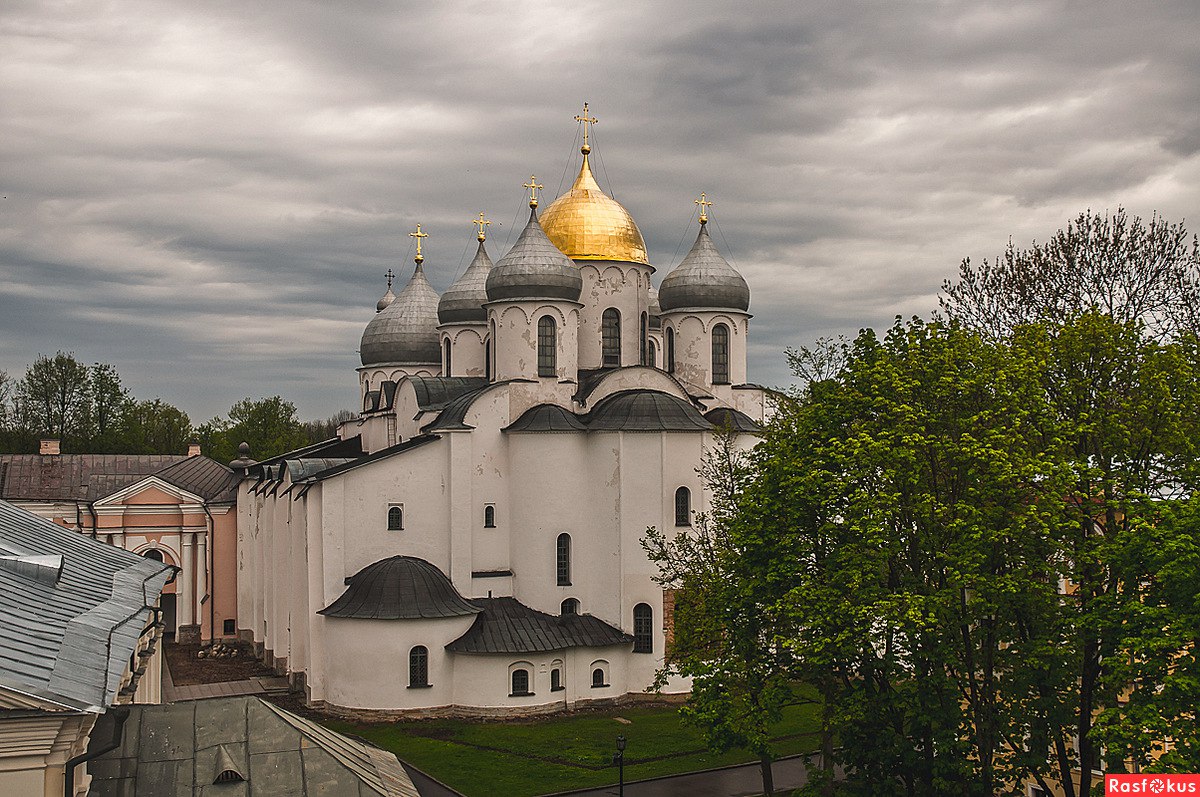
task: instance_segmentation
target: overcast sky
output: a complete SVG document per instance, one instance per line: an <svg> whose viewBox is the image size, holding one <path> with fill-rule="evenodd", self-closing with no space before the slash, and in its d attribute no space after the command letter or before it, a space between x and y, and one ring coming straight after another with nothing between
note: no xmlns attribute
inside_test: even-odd
<svg viewBox="0 0 1200 797"><path fill-rule="evenodd" d="M964 258L993 257L1011 237L1019 246L1046 238L1084 208L1160 214L1200 230L1200 4L1192 0L1141 2L657 2L239 2L4 0L0 15L0 367L18 377L37 354L67 349L86 362L112 362L138 398L163 397L201 423L245 396L284 395L310 419L357 406L356 351L390 266L407 279L412 267L409 232L418 221L426 232L426 270L436 289L445 289L465 267L474 240L470 220L484 210L494 222L487 245L496 260L525 209L521 184L535 173L550 198L567 187L578 166L576 114L592 103L598 180L635 216L661 279L684 255L696 232L693 201L703 189L713 199L714 239L752 286L750 380L773 386L789 382L783 348L936 309L939 287Z"/></svg>

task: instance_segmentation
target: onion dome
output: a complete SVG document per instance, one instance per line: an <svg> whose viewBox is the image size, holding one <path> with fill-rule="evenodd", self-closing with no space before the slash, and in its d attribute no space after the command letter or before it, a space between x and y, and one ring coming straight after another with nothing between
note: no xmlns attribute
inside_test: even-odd
<svg viewBox="0 0 1200 797"><path fill-rule="evenodd" d="M693 247L676 268L665 277L659 288L659 301L663 312L684 308L699 308L730 309L740 311L748 310L750 299L750 291L744 278L725 259L718 251L707 232L707 218L702 214L700 231Z"/></svg>
<svg viewBox="0 0 1200 797"><path fill-rule="evenodd" d="M494 266L485 249L484 242L481 237L476 255L462 275L444 292L438 304L437 313L439 324L458 323L486 323L486 312L482 305L488 301L486 286L488 275Z"/></svg>
<svg viewBox="0 0 1200 797"><path fill-rule="evenodd" d="M464 599L442 571L426 560L407 556L395 556L367 566L346 580L348 588L337 600L316 613L329 617L390 620L399 619L430 619L468 616L478 614L480 609Z"/></svg>
<svg viewBox="0 0 1200 797"><path fill-rule="evenodd" d="M580 173L569 191L559 197L545 209L542 222L545 233L558 249L574 260L609 260L649 264L645 243L638 227L626 209L600 189L591 172L588 155L590 148L585 144L583 161Z"/></svg>
<svg viewBox="0 0 1200 797"><path fill-rule="evenodd" d="M648 311L650 328L654 330L660 330L662 327L662 320L661 316L662 310L659 299L658 291L652 286L649 287L649 306Z"/></svg>
<svg viewBox="0 0 1200 797"><path fill-rule="evenodd" d="M396 298L392 289L392 285L394 274L389 268L385 275L387 280L387 289L385 293L378 302L376 310L377 313L381 312L389 306Z"/></svg>
<svg viewBox="0 0 1200 797"><path fill-rule="evenodd" d="M360 345L360 357L364 366L388 363L438 363L442 359L437 327L438 321L438 295L425 276L419 261L411 279L390 304L376 314L364 331Z"/></svg>
<svg viewBox="0 0 1200 797"><path fill-rule="evenodd" d="M536 210L536 199L531 199L531 213L529 221L514 245L486 276L486 293L488 301L532 299L542 299L578 301L582 290L582 277L577 267L549 239L539 223Z"/></svg>

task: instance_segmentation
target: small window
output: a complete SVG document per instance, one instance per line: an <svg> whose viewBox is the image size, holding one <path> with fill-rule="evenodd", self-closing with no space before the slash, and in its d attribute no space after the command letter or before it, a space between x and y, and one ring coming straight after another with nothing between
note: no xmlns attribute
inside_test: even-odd
<svg viewBox="0 0 1200 797"><path fill-rule="evenodd" d="M563 533L558 536L556 546L556 563L557 569L556 580L557 586L571 586L571 539L569 534Z"/></svg>
<svg viewBox="0 0 1200 797"><path fill-rule="evenodd" d="M484 514L484 528L495 528L495 509L494 505L489 504L485 505Z"/></svg>
<svg viewBox="0 0 1200 797"><path fill-rule="evenodd" d="M677 489L675 496L675 526L691 526L690 491L687 487L682 486Z"/></svg>
<svg viewBox="0 0 1200 797"><path fill-rule="evenodd" d="M575 615L579 614L580 606L580 602L574 598L566 598L560 605L560 615Z"/></svg>
<svg viewBox="0 0 1200 797"><path fill-rule="evenodd" d="M428 678L428 649L424 646L415 646L410 650L409 663L409 688L424 688L430 686Z"/></svg>
<svg viewBox="0 0 1200 797"><path fill-rule="evenodd" d="M445 376L451 376L451 342L449 336L443 339L443 348L444 370L443 372Z"/></svg>
<svg viewBox="0 0 1200 797"><path fill-rule="evenodd" d="M650 338L647 342L648 352L648 360L646 364L652 367L657 367L657 348L654 340Z"/></svg>
<svg viewBox="0 0 1200 797"><path fill-rule="evenodd" d="M389 531L396 531L403 530L403 505L391 505L388 511L387 520L387 527Z"/></svg>
<svg viewBox="0 0 1200 797"><path fill-rule="evenodd" d="M556 351L557 345L556 324L554 318L549 315L543 315L538 322L538 377L557 377Z"/></svg>
<svg viewBox="0 0 1200 797"><path fill-rule="evenodd" d="M608 686L605 675L604 668L598 667L592 670L592 688L600 688Z"/></svg>
<svg viewBox="0 0 1200 797"><path fill-rule="evenodd" d="M531 694L529 687L529 671L526 669L514 669L511 674L511 696L523 696Z"/></svg>
<svg viewBox="0 0 1200 797"><path fill-rule="evenodd" d="M726 384L730 383L729 368L729 328L724 324L717 324L712 331L712 380L714 384Z"/></svg>
<svg viewBox="0 0 1200 797"><path fill-rule="evenodd" d="M652 609L648 604L640 603L633 608L633 628L634 642L633 653L653 653L653 616Z"/></svg>
<svg viewBox="0 0 1200 797"><path fill-rule="evenodd" d="M673 328L667 327L665 334L665 348L666 366L665 370L670 373L674 373L675 369L675 334Z"/></svg>
<svg viewBox="0 0 1200 797"><path fill-rule="evenodd" d="M223 622L223 634L230 637L236 633L235 620L233 619L225 619Z"/></svg>
<svg viewBox="0 0 1200 797"><path fill-rule="evenodd" d="M640 316L640 328L639 332L640 348L640 361L642 365L652 364L648 360L648 313L642 312Z"/></svg>
<svg viewBox="0 0 1200 797"><path fill-rule="evenodd" d="M144 558L145 558L160 562L164 561L163 553L160 550L152 548L143 553Z"/></svg>
<svg viewBox="0 0 1200 797"><path fill-rule="evenodd" d="M621 363L621 323L619 311L614 308L609 308L602 313L602 366L607 367L619 367Z"/></svg>
<svg viewBox="0 0 1200 797"><path fill-rule="evenodd" d="M561 691L564 689L561 680L561 670L557 668L551 670L550 679L551 684L550 688L552 692Z"/></svg>

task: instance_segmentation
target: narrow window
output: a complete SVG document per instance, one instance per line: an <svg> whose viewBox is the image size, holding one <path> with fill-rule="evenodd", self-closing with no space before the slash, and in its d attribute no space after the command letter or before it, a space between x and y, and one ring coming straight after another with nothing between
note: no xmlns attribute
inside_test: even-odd
<svg viewBox="0 0 1200 797"><path fill-rule="evenodd" d="M550 688L552 692L558 691L562 691L564 687L562 686L561 679L561 670L556 668L551 670L550 676L551 686Z"/></svg>
<svg viewBox="0 0 1200 797"><path fill-rule="evenodd" d="M667 327L665 334L665 343L666 371L673 374L675 370L675 334L673 328Z"/></svg>
<svg viewBox="0 0 1200 797"><path fill-rule="evenodd" d="M557 585L562 586L567 586L571 585L571 540L570 535L566 533L562 533L557 537L556 552L557 578Z"/></svg>
<svg viewBox="0 0 1200 797"><path fill-rule="evenodd" d="M712 331L712 371L714 384L726 384L730 383L729 370L729 328L723 324L717 324Z"/></svg>
<svg viewBox="0 0 1200 797"><path fill-rule="evenodd" d="M648 351L648 358L647 365L653 367L657 367L657 348L653 339L649 339L647 343Z"/></svg>
<svg viewBox="0 0 1200 797"><path fill-rule="evenodd" d="M484 517L484 528L495 528L495 507L489 504L485 506Z"/></svg>
<svg viewBox="0 0 1200 797"><path fill-rule="evenodd" d="M511 675L511 696L522 696L530 694L529 687L529 671L525 669L515 669Z"/></svg>
<svg viewBox="0 0 1200 797"><path fill-rule="evenodd" d="M226 636L233 636L236 632L235 623L235 619L225 619L223 622L223 634Z"/></svg>
<svg viewBox="0 0 1200 797"><path fill-rule="evenodd" d="M394 531L403 530L403 509L402 505L393 505L388 509L387 522L387 527L389 531Z"/></svg>
<svg viewBox="0 0 1200 797"><path fill-rule="evenodd" d="M443 341L444 374L446 376L451 376L451 342L448 336Z"/></svg>
<svg viewBox="0 0 1200 797"><path fill-rule="evenodd" d="M619 311L614 308L609 308L602 313L602 339L603 367L619 367L621 363L621 324Z"/></svg>
<svg viewBox="0 0 1200 797"><path fill-rule="evenodd" d="M494 381L495 377L495 351L497 334L495 320L490 320L490 334L485 349L485 369L486 375L489 381Z"/></svg>
<svg viewBox="0 0 1200 797"><path fill-rule="evenodd" d="M424 646L415 646L410 650L409 663L409 688L421 688L430 686L428 679L428 649Z"/></svg>
<svg viewBox="0 0 1200 797"><path fill-rule="evenodd" d="M566 598L560 605L560 615L575 615L579 614L580 602L574 598Z"/></svg>
<svg viewBox="0 0 1200 797"><path fill-rule="evenodd" d="M640 361L642 365L648 365L648 350L647 346L648 342L648 316L646 312L642 312L640 318Z"/></svg>
<svg viewBox="0 0 1200 797"><path fill-rule="evenodd" d="M549 315L543 315L538 322L538 377L557 377L556 354L556 324L554 318Z"/></svg>
<svg viewBox="0 0 1200 797"><path fill-rule="evenodd" d="M677 489L675 496L675 526L691 526L690 498L690 490L682 486Z"/></svg>
<svg viewBox="0 0 1200 797"><path fill-rule="evenodd" d="M634 642L633 653L649 653L653 652L652 617L652 609L648 604L640 603L633 608L633 628Z"/></svg>
<svg viewBox="0 0 1200 797"><path fill-rule="evenodd" d="M599 688L607 686L603 668L596 667L592 673L592 688Z"/></svg>

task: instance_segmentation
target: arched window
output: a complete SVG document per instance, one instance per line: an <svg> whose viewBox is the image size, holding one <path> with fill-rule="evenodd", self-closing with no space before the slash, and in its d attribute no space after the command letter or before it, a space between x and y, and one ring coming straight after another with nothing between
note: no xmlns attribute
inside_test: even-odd
<svg viewBox="0 0 1200 797"><path fill-rule="evenodd" d="M592 672L592 688L601 688L607 686L605 672L602 667L595 667Z"/></svg>
<svg viewBox="0 0 1200 797"><path fill-rule="evenodd" d="M606 367L619 367L621 363L621 323L619 311L614 308L609 308L602 313L602 365Z"/></svg>
<svg viewBox="0 0 1200 797"><path fill-rule="evenodd" d="M146 551L141 555L145 558L160 562L164 562L164 558L162 553L160 550L152 548Z"/></svg>
<svg viewBox="0 0 1200 797"><path fill-rule="evenodd" d="M580 602L574 598L566 598L560 605L560 615L575 615L579 614Z"/></svg>
<svg viewBox="0 0 1200 797"><path fill-rule="evenodd" d="M652 609L648 604L640 603L633 608L633 628L634 642L633 653L651 653L653 649L653 616Z"/></svg>
<svg viewBox="0 0 1200 797"><path fill-rule="evenodd" d="M650 338L647 342L647 365L653 367L657 367L657 348L654 340Z"/></svg>
<svg viewBox="0 0 1200 797"><path fill-rule="evenodd" d="M387 527L389 531L394 531L403 530L403 509L402 505L393 505L388 509L387 522Z"/></svg>
<svg viewBox="0 0 1200 797"><path fill-rule="evenodd" d="M675 493L675 526L691 526L690 494L690 490L686 487L680 486Z"/></svg>
<svg viewBox="0 0 1200 797"><path fill-rule="evenodd" d="M538 322L538 341L537 345L538 377L557 377L556 354L557 345L556 336L556 324L554 318L549 315L543 315Z"/></svg>
<svg viewBox="0 0 1200 797"><path fill-rule="evenodd" d="M428 649L424 646L415 646L410 650L409 661L409 688L421 688L430 686L428 679Z"/></svg>
<svg viewBox="0 0 1200 797"><path fill-rule="evenodd" d="M550 677L551 684L550 688L552 692L558 691L562 691L564 688L561 681L561 670L557 668L551 670Z"/></svg>
<svg viewBox="0 0 1200 797"><path fill-rule="evenodd" d="M529 670L521 668L513 670L511 674L511 696L522 696L531 694L529 686Z"/></svg>
<svg viewBox="0 0 1200 797"><path fill-rule="evenodd" d="M485 346L485 373L489 381L494 381L495 377L495 362L496 332L496 324L494 319L490 321L490 333Z"/></svg>
<svg viewBox="0 0 1200 797"><path fill-rule="evenodd" d="M448 336L443 341L443 357L444 361L443 366L443 373L446 377L451 376L451 342Z"/></svg>
<svg viewBox="0 0 1200 797"><path fill-rule="evenodd" d="M557 585L562 586L567 586L571 585L571 539L568 533L563 533L558 536L556 546Z"/></svg>
<svg viewBox="0 0 1200 797"><path fill-rule="evenodd" d="M485 506L484 517L484 528L495 528L495 506L490 504Z"/></svg>
<svg viewBox="0 0 1200 797"><path fill-rule="evenodd" d="M642 312L640 318L640 361L642 365L652 364L648 361L648 316L646 312Z"/></svg>
<svg viewBox="0 0 1200 797"><path fill-rule="evenodd" d="M666 366L665 370L669 373L674 373L675 369L675 334L672 327L667 327L665 334L665 350Z"/></svg>
<svg viewBox="0 0 1200 797"><path fill-rule="evenodd" d="M724 324L716 324L712 330L712 380L714 384L726 384L730 383L729 368L729 328Z"/></svg>

